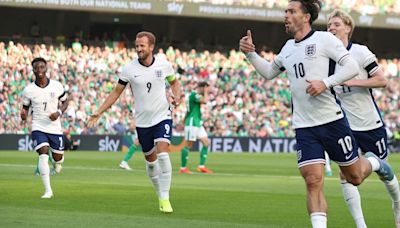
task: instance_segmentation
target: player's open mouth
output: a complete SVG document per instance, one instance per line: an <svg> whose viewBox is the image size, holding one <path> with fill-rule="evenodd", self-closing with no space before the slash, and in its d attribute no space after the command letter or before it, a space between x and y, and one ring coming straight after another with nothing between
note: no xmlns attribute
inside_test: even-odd
<svg viewBox="0 0 400 228"><path fill-rule="evenodd" d="M286 21L284 23L285 27L289 27L290 23Z"/></svg>

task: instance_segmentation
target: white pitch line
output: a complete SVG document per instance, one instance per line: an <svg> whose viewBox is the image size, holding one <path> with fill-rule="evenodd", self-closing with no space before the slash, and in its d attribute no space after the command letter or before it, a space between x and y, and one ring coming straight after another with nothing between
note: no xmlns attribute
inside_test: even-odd
<svg viewBox="0 0 400 228"><path fill-rule="evenodd" d="M214 176L227 176L244 177L248 177L250 176L260 178L278 178L282 179L286 178L293 179L302 179L302 177L300 176L296 176L274 175L268 175L252 174L248 174L226 173L217 173L209 174L195 173L195 171L192 175ZM92 167L74 166L63 166L64 169L79 170L105 171L130 172L119 168L96 168ZM0 163L0 167L5 167L32 168L37 167L34 165L11 164L4 163ZM325 180L330 181L338 181L339 179L335 177L325 177ZM369 178L364 181L373 182L381 182L378 178L374 179ZM137 172L145 172L144 168L142 169L137 169L133 168L132 171Z"/></svg>

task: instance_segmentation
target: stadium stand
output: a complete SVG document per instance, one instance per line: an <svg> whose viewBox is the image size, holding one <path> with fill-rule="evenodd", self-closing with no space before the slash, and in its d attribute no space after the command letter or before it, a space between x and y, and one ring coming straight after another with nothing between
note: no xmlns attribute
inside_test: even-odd
<svg viewBox="0 0 400 228"><path fill-rule="evenodd" d="M62 81L73 96L69 108L64 115L63 123L65 128L72 134L115 134L122 129L130 130L128 124L132 117L128 110L134 111L132 107L133 99L129 91L112 107L112 111L104 115L96 129L88 129L85 123L88 117L101 103L117 81L121 66L136 55L135 50L118 46L112 48L105 46L97 46L75 45L71 47L46 45L28 45L11 41L7 43L0 42L0 78L5 79L0 81L0 133L29 133L28 125L21 127L19 115L21 100L21 93L26 84L31 82L33 75L30 63L34 56L41 56L48 60L49 77ZM269 137L292 137L294 133L291 127L291 95L288 88L288 82L284 76L271 81L266 81L255 74L252 68L245 59L243 54L234 49L227 53L191 50L186 52L170 47L166 49L159 49L157 56L161 58L167 58L172 62L187 94L198 80L207 80L212 86L209 102L204 117L206 130L213 136L246 136ZM396 59L379 59L380 63L389 81L387 89L381 90L374 90L374 95L381 110L386 124L397 138L400 134L400 61ZM174 113L174 121L175 135L183 135L183 120L186 109L185 105L181 105ZM267 59L271 59L275 54L271 52L263 51L260 53Z"/></svg>

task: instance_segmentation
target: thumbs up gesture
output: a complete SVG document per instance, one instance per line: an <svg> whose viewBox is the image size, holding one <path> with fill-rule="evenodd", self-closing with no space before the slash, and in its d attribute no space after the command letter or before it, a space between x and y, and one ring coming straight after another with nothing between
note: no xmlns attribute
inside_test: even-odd
<svg viewBox="0 0 400 228"><path fill-rule="evenodd" d="M249 52L255 52L255 45L253 43L252 37L251 30L247 30L247 34L241 39L239 43L239 47L240 51L244 52L245 54Z"/></svg>

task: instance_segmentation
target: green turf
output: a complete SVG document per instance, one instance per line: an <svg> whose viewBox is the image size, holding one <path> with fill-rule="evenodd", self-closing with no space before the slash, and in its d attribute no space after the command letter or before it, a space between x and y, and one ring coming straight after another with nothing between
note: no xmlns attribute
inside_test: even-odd
<svg viewBox="0 0 400 228"><path fill-rule="evenodd" d="M38 156L32 152L18 152L0 152L0 227L189 227L250 227L310 227L309 217L306 212L304 183L297 170L295 154L242 154L222 153L209 155L208 166L216 172L210 175L205 174L183 175L177 173L180 155L176 153L172 154L174 172L170 199L174 209L174 214L163 214L158 211L158 201L145 172L143 156L138 152L130 162L133 168L131 172L119 169L118 164L123 157L121 153L89 152L67 152L63 173L51 177L55 198L48 200L41 199L43 188L40 177L33 175ZM365 217L369 227L395 227L391 209L391 202L383 185L374 174L360 188ZM325 192L329 206L328 227L355 227L343 199L337 175L325 181ZM391 163L397 172L400 164L400 154L391 155ZM189 167L195 168L199 159L197 153L190 153ZM335 174L338 168L333 164Z"/></svg>

